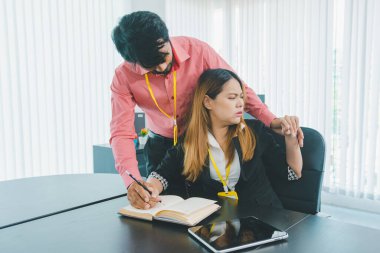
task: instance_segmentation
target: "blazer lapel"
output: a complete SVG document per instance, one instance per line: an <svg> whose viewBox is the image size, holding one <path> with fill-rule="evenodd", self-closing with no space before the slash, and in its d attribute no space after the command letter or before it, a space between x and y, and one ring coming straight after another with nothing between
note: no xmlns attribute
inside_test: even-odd
<svg viewBox="0 0 380 253"><path fill-rule="evenodd" d="M247 175L247 171L244 165L246 164L244 162L243 164L242 155L242 151L240 143L238 137L234 137L233 139L233 143L237 152L239 157L239 161L241 169L241 175L239 180L239 182L241 178L242 179L245 181L248 179Z"/></svg>

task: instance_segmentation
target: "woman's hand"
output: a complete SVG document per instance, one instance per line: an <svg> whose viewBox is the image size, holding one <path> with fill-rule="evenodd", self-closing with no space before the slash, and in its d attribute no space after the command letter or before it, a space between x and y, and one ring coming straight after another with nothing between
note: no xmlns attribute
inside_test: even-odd
<svg viewBox="0 0 380 253"><path fill-rule="evenodd" d="M282 133L285 137L286 151L286 155L287 163L296 174L299 179L302 175L302 164L303 166L302 155L300 149L300 145L299 143L300 139L299 130L302 134L302 143L303 141L303 134L301 129L299 126L299 122L298 117L294 116L286 116L282 119L281 129Z"/></svg>
<svg viewBox="0 0 380 253"><path fill-rule="evenodd" d="M154 184L140 180L141 183L149 189L152 193L152 195L142 187L134 181L128 188L127 198L132 206L139 209L148 209L154 207L159 201L160 203L160 198L158 197L159 193L159 191L155 186L154 188Z"/></svg>

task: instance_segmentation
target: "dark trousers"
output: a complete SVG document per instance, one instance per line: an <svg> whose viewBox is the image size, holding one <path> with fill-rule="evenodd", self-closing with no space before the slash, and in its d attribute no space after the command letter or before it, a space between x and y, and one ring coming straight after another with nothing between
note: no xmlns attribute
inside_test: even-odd
<svg viewBox="0 0 380 253"><path fill-rule="evenodd" d="M173 147L173 139L164 137L156 134L152 134L153 136L149 135L149 136L144 148L144 155L146 163L146 168L148 175L157 168L157 167L161 162L165 156L167 150Z"/></svg>

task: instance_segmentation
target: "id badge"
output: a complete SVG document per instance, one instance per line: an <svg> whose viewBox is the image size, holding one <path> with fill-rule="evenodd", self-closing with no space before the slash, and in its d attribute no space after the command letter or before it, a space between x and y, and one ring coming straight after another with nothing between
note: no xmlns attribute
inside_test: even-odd
<svg viewBox="0 0 380 253"><path fill-rule="evenodd" d="M238 196L236 191L229 191L225 192L218 192L218 196L222 197L226 197L238 200Z"/></svg>

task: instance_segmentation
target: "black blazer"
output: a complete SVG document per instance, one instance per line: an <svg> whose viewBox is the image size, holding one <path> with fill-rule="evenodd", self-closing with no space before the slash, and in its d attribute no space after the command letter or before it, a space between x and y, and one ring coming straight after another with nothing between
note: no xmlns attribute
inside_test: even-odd
<svg viewBox="0 0 380 253"><path fill-rule="evenodd" d="M275 171L282 180L287 180L288 173L285 153L275 141L272 135L272 130L264 126L264 124L256 120L246 120L247 126L251 128L256 138L256 146L253 158L248 161L242 162L242 153L239 141L237 137L233 138L233 143L238 153L241 169L240 177L235 187L240 203L252 205L282 207L282 204L273 190L266 174L266 167L273 167L274 164L279 168ZM217 193L223 191L223 187L221 182L211 179L210 174L209 161L208 156L200 176L195 182L190 182L182 175L184 159L183 145L179 144L168 151L165 157L155 171L168 181L168 187L163 194L173 194L181 196L184 198L193 197L203 197L218 200Z"/></svg>

